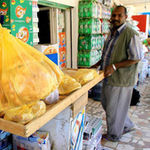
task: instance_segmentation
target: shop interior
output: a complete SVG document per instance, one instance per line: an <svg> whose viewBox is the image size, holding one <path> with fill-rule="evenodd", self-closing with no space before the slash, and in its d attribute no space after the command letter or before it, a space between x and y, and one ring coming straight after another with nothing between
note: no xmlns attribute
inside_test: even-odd
<svg viewBox="0 0 150 150"><path fill-rule="evenodd" d="M150 150L150 98L149 94L150 86L150 0L54 0L2 0L0 2L0 150L96 150ZM135 124L133 131L123 134L118 141L111 141L103 136L107 131L107 117L102 105L103 93L103 85L107 79L109 83L109 75L106 77L106 69L101 69L104 65L102 62L105 57L104 49L106 49L106 44L110 36L112 29L112 15L117 6L124 6L127 10L127 17L124 23L132 30L134 34L138 36L139 41L135 45L141 45L141 52L137 69L137 79L132 89L132 95L130 103L128 107L128 114ZM112 64L113 73L119 70L118 65Z"/></svg>

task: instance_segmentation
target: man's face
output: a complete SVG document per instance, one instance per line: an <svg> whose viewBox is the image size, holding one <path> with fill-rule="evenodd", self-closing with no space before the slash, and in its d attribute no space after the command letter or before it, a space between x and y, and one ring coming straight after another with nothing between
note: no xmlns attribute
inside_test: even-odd
<svg viewBox="0 0 150 150"><path fill-rule="evenodd" d="M114 9L114 11L112 12L111 19L111 24L112 24L114 28L116 28L123 24L124 23L125 23L127 16L125 13L125 11L123 7L121 7Z"/></svg>

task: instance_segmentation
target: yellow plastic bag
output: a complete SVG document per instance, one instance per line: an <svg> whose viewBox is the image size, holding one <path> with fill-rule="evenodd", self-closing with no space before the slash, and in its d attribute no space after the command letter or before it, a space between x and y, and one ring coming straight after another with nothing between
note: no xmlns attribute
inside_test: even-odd
<svg viewBox="0 0 150 150"><path fill-rule="evenodd" d="M85 85L84 84L98 76L98 72L97 74L96 70L92 69L80 69L76 70L63 70L63 72L69 75L75 79L77 80L75 81L78 81L81 85Z"/></svg>
<svg viewBox="0 0 150 150"><path fill-rule="evenodd" d="M26 104L19 107L15 107L6 111L4 117L5 120L13 121L18 123L25 124L29 122L33 119L40 116L45 113L46 109L46 106L44 102L42 101L38 101L36 102L30 103L26 105Z"/></svg>
<svg viewBox="0 0 150 150"><path fill-rule="evenodd" d="M34 116L34 118L36 118L40 116L46 112L46 104L42 101L36 101L38 102L33 102L29 104L28 105L30 109L31 107L32 111L32 112Z"/></svg>
<svg viewBox="0 0 150 150"><path fill-rule="evenodd" d="M4 107L5 108L9 107L8 106L8 104L5 97L2 89L2 88L0 83L0 108ZM2 111L0 111L0 116L1 118L4 114L4 112Z"/></svg>
<svg viewBox="0 0 150 150"><path fill-rule="evenodd" d="M4 118L6 120L13 121L18 123L25 124L30 121L34 118L34 116L32 112L32 108L31 110L27 105L23 105L23 106L13 108L6 111Z"/></svg>
<svg viewBox="0 0 150 150"><path fill-rule="evenodd" d="M63 95L68 94L72 92L77 89L81 88L81 84L78 82L73 78L67 75L64 75L64 77L60 85L59 86L58 91L59 89L59 94Z"/></svg>
<svg viewBox="0 0 150 150"><path fill-rule="evenodd" d="M0 65L0 84L2 88L2 92L5 98L2 101L0 98L0 112L9 108L22 105L28 103L32 101L36 101L42 99L43 99L56 89L57 89L62 79L63 75L62 71L61 71L57 65L56 65L45 56L37 50L18 39L12 36L7 29L1 27L1 24L0 27L0 56L1 60Z"/></svg>

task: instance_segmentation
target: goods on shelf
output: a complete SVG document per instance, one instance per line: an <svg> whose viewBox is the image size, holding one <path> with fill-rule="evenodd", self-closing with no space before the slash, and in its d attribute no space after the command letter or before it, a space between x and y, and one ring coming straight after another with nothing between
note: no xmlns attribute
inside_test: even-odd
<svg viewBox="0 0 150 150"><path fill-rule="evenodd" d="M91 2L80 1L79 4L79 17L82 18L92 18L90 17L95 18L100 18L101 16L101 9L102 11L101 6L99 3Z"/></svg>
<svg viewBox="0 0 150 150"><path fill-rule="evenodd" d="M24 42L29 43L27 44L33 45L33 30L32 25L24 24L16 23L14 22L9 25L5 25L4 23L3 27L4 27L11 30L11 34L13 35Z"/></svg>
<svg viewBox="0 0 150 150"><path fill-rule="evenodd" d="M50 95L45 98L44 101L46 104L50 104L54 103L59 100L59 92L57 88L56 90L51 93L50 94Z"/></svg>
<svg viewBox="0 0 150 150"><path fill-rule="evenodd" d="M7 28L11 30L11 34L25 42L31 45L33 45L33 33L32 16L32 1L27 0L25 1L17 1L5 0L1 0L0 3L0 10L2 15L4 15L4 20L2 25Z"/></svg>
<svg viewBox="0 0 150 150"><path fill-rule="evenodd" d="M101 139L102 135L102 120L99 118L94 117L87 114L86 113L85 125L86 123L83 135L83 150L88 150L95 149L99 146L100 146Z"/></svg>
<svg viewBox="0 0 150 150"><path fill-rule="evenodd" d="M91 50L87 51L89 50L85 50L83 51L79 51L78 54L78 66L85 66L89 67L95 64L100 60L101 56L101 50Z"/></svg>
<svg viewBox="0 0 150 150"><path fill-rule="evenodd" d="M63 70L63 72L69 75L75 79L77 80L75 81L77 81L82 85L83 85L96 77L97 77L98 74L95 69L80 69L76 70Z"/></svg>
<svg viewBox="0 0 150 150"><path fill-rule="evenodd" d="M97 2L101 4L103 3L103 0L81 0L79 1L90 2Z"/></svg>
<svg viewBox="0 0 150 150"><path fill-rule="evenodd" d="M110 7L109 7L102 5L102 18L105 19L110 19L111 14Z"/></svg>
<svg viewBox="0 0 150 150"><path fill-rule="evenodd" d="M100 35L101 31L101 23L99 19L89 18L91 19L83 19L81 20L80 18L79 27L79 34L96 34L97 33L98 34L99 33Z"/></svg>
<svg viewBox="0 0 150 150"><path fill-rule="evenodd" d="M97 49L102 49L104 44L104 39L102 35L91 35L87 36L83 35L80 35L79 38L78 44L78 48L79 52L81 50L97 50L95 49L99 50Z"/></svg>
<svg viewBox="0 0 150 150"><path fill-rule="evenodd" d="M50 93L57 89L62 79L63 74L59 67L52 62L45 56L41 53L39 52L31 46L23 42L15 37L11 35L7 29L0 26L0 39L1 44L0 44L2 52L5 55L0 55L2 61L1 67L2 65L1 72L1 81L0 90L1 96L0 94L1 99L0 104L0 112L4 111L10 108L23 105L24 104L46 98Z"/></svg>
<svg viewBox="0 0 150 150"><path fill-rule="evenodd" d="M101 21L101 29L102 31L100 32L104 33L108 33L109 31L109 29L110 25L108 24L110 24L108 20L104 19L102 20Z"/></svg>
<svg viewBox="0 0 150 150"><path fill-rule="evenodd" d="M59 94L64 95L64 94L68 94L77 89L81 88L81 84L78 82L73 78L66 74L65 74L61 83L60 84L58 90L59 88Z"/></svg>
<svg viewBox="0 0 150 150"><path fill-rule="evenodd" d="M6 111L5 111L4 115L4 119L7 120L16 122L21 124L25 124L32 120L32 119L36 118L40 116L46 112L46 106L44 102L42 101L36 101L38 102L34 102L23 105L19 107L15 107L10 109Z"/></svg>
<svg viewBox="0 0 150 150"><path fill-rule="evenodd" d="M110 10L111 0L106 0L102 2L101 0L100 1L92 0L81 0L79 3L79 31L78 50L78 66L83 67L89 67L97 63L101 58L101 52L103 48L104 42L105 39L109 30L109 23L108 18L109 20L111 12Z"/></svg>
<svg viewBox="0 0 150 150"><path fill-rule="evenodd" d="M52 44L54 45L46 44L37 44L39 45L35 45L34 48L35 48L41 52L45 55L52 61L57 65L60 63L58 63L59 61L59 57L58 59L59 55L58 52L59 54L58 50L59 52L58 44Z"/></svg>
<svg viewBox="0 0 150 150"><path fill-rule="evenodd" d="M64 32L59 32L59 64L60 68L65 68L66 66L66 33Z"/></svg>

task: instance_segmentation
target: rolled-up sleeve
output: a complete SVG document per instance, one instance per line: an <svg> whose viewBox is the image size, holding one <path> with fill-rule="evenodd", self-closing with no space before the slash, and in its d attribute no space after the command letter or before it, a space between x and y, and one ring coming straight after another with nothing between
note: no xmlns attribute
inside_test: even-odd
<svg viewBox="0 0 150 150"><path fill-rule="evenodd" d="M137 35L134 35L131 39L129 46L128 53L128 60L141 60L143 57L143 47L142 43Z"/></svg>

